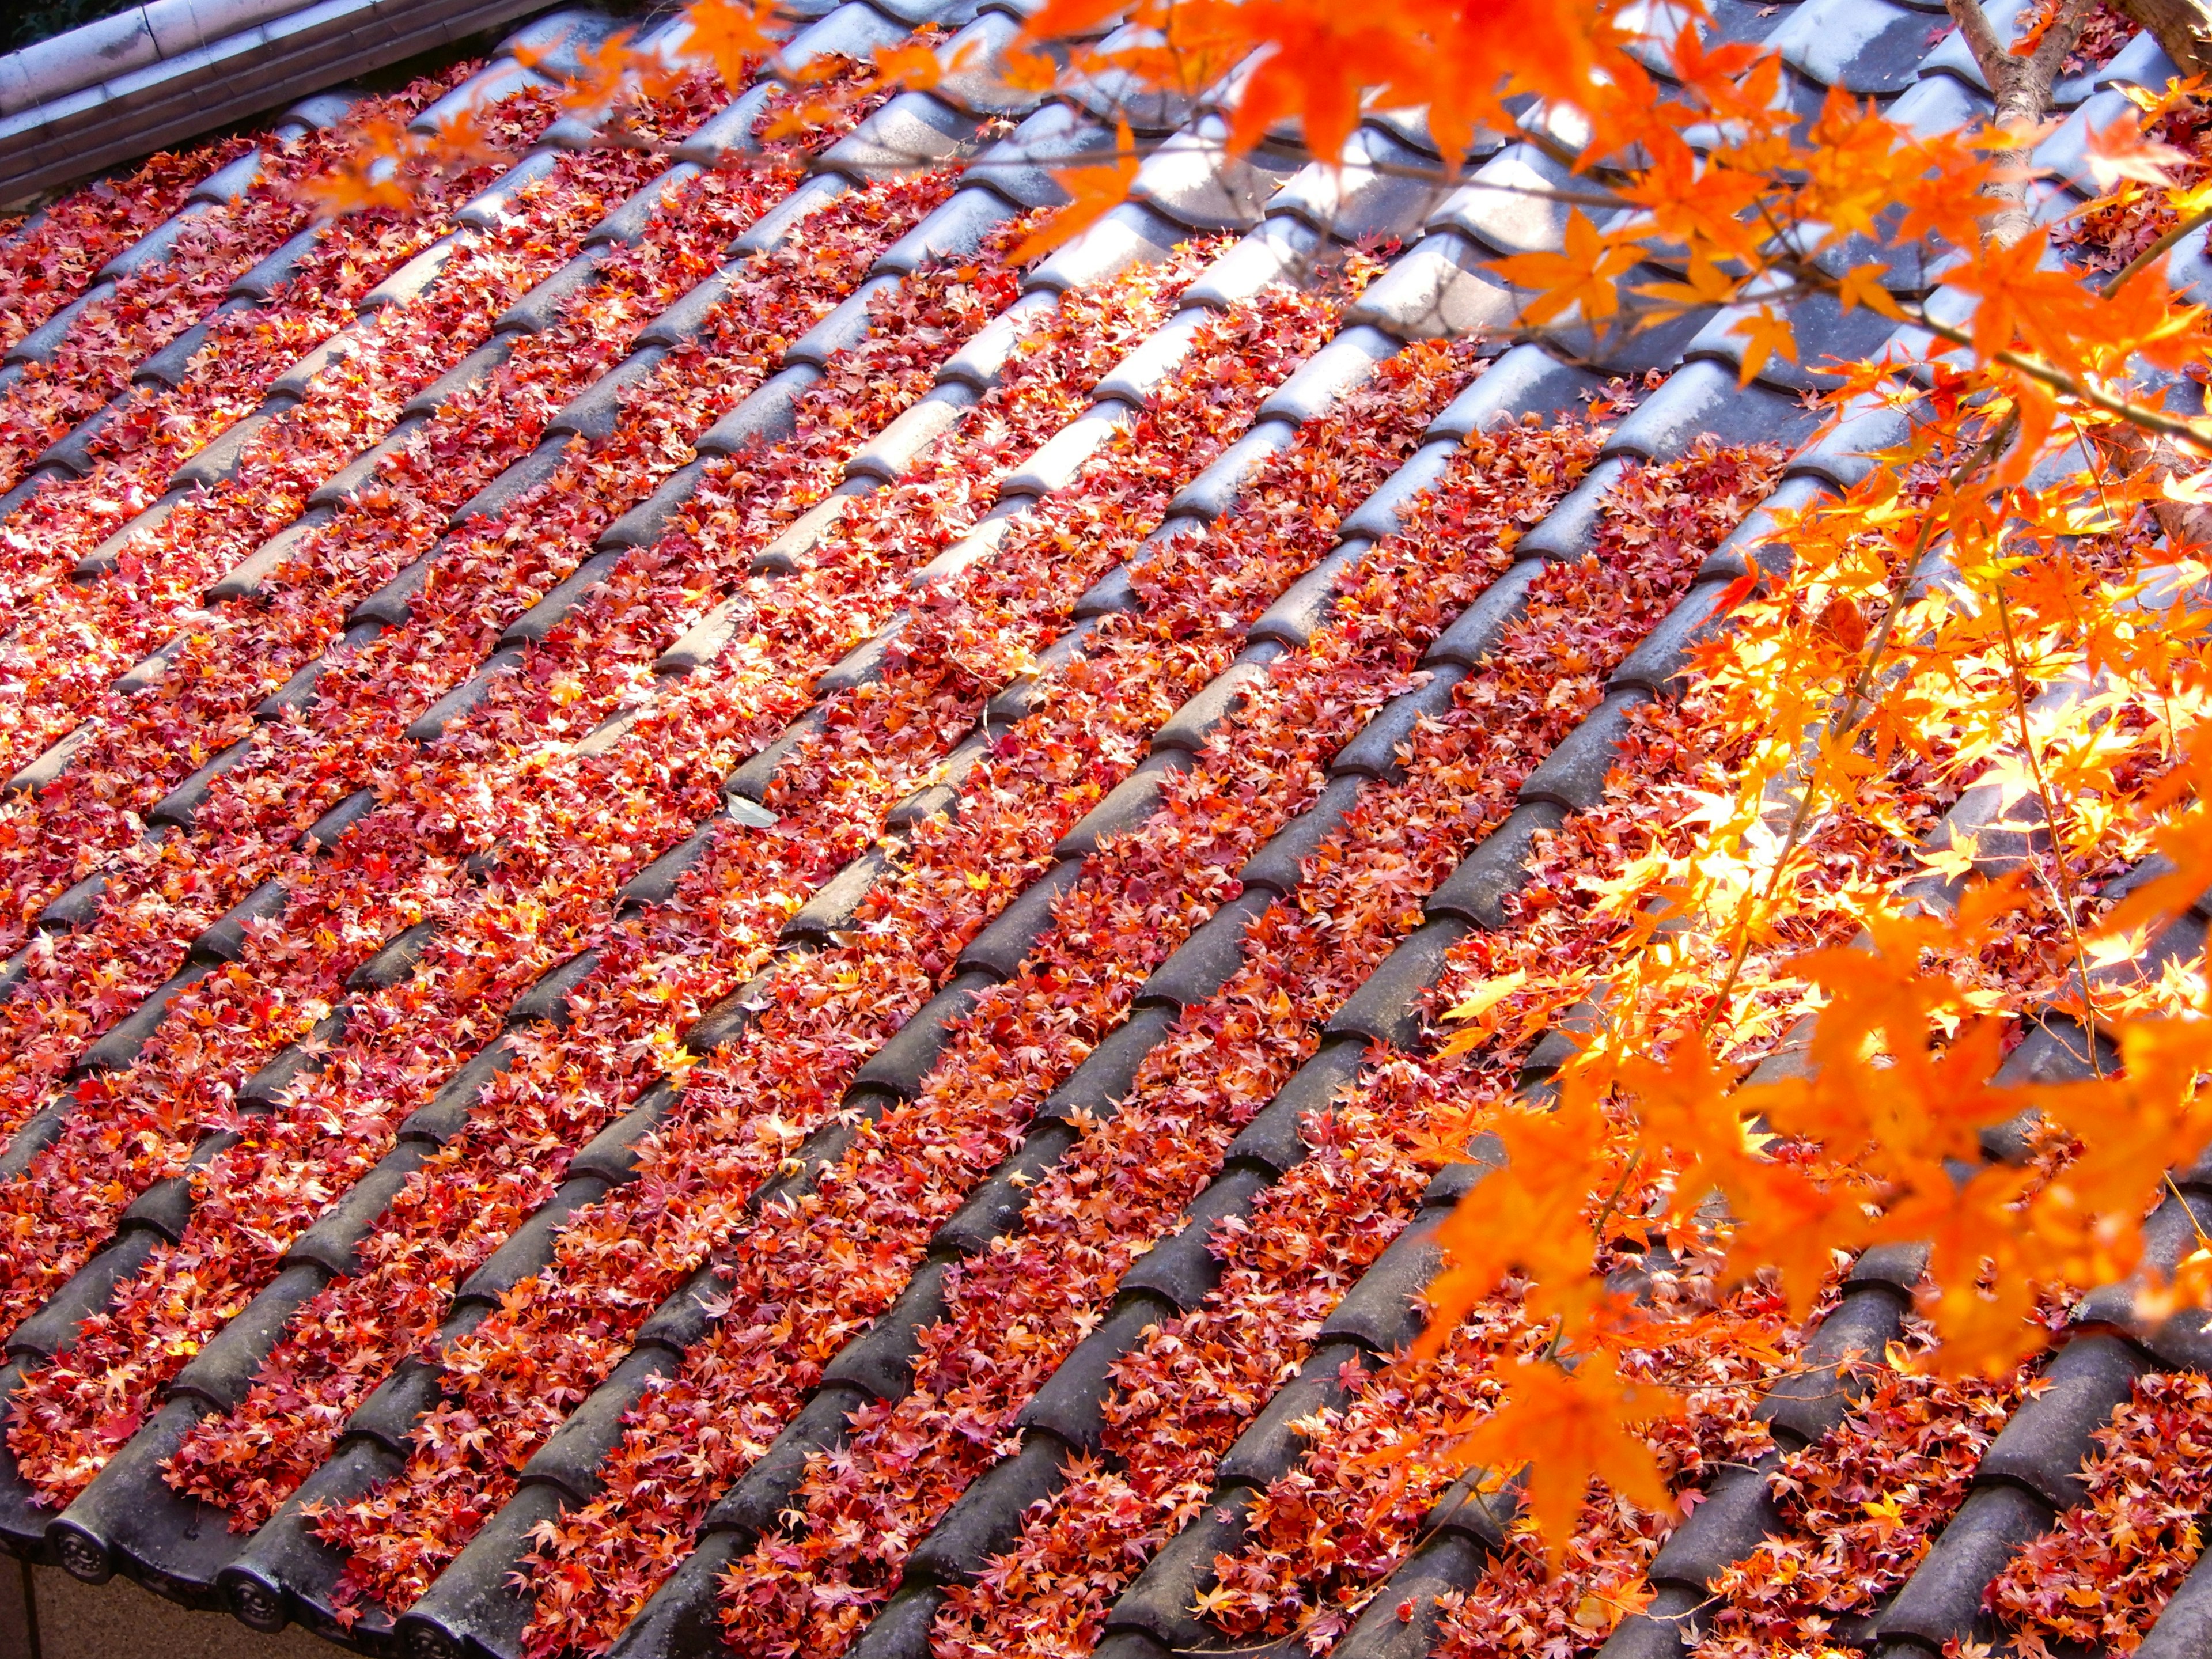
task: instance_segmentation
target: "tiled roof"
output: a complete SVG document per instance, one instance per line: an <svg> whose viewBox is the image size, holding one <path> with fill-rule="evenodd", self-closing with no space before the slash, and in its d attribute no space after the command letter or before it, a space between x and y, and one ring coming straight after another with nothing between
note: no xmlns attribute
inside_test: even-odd
<svg viewBox="0 0 2212 1659"><path fill-rule="evenodd" d="M321 94L335 62L361 76L500 29L538 9L525 0L474 0L435 5L333 0L304 7L285 0L154 0L123 9L0 58L0 202L14 207L166 145L197 137L221 125L256 117L288 100ZM570 45L583 45L586 19L570 22ZM611 18L595 20L604 33Z"/></svg>
<svg viewBox="0 0 2212 1659"><path fill-rule="evenodd" d="M1559 244L1565 206L1498 185L1565 179L1540 145L1494 140L1449 195L1409 174L1435 157L1418 116L1376 114L1339 175L1267 150L1222 173L1211 110L1156 106L1132 201L1030 270L1006 267L1009 225L1058 197L1048 167L1106 143L1100 88L1044 103L970 70L795 148L804 171L714 169L756 138L775 85L674 114L677 162L591 150L501 57L415 114L489 90L528 153L409 230L307 227L258 185L333 108L148 173L141 221L70 198L0 241L18 285L0 410L11 677L9 1036L0 1196L25 1245L0 1290L16 1433L0 1461L0 1535L20 1553L376 1651L509 1656L586 1632L636 1659L712 1648L754 1560L840 1526L837 1448L861 1443L882 1486L916 1433L911 1535L862 1540L843 1636L869 1656L913 1655L995 1557L1093 1499L1128 1413L1199 1407L1130 1393L1192 1323L1273 1319L1268 1258L1208 1248L1324 1179L1310 1114L1353 1107L1429 1044L1429 997L1455 947L1506 927L1533 838L1597 805L1632 709L1668 696L1766 520L1689 519L1589 600L1577 562L1640 512L1634 479L1703 465L1780 507L1856 483L1904 417L1871 407L1819 434L1820 372L1771 357L1743 385L1732 317L1522 344L1486 258ZM1490 1166L1425 1167L1405 1144L1358 1173L1363 1214L1239 1411L1190 1430L1204 1455L1094 1595L1115 1659L1240 1644L1197 1610L1261 1493L1301 1467L1298 1430L1417 1332L1437 1224ZM1990 1573L2076 1499L2091 1435L2147 1370L2199 1364L2199 1317L2148 1331L2101 1306L1981 1456L1964 1502L1860 1644L1924 1652L1976 1630ZM1782 1451L1723 1473L1651 1565L1659 1598L1603 1642L1607 1656L1683 1651L1680 1620L1777 1525L1768 1468L1832 1429L1906 1315L1917 1261L1865 1257L1760 1411ZM1721 1L1716 32L1780 47L1796 106L1842 86L1933 128L1972 118L1984 94L1940 8L1879 0ZM1462 1483L1351 1567L1378 1592L1333 1650L1347 1659L1422 1654L1505 1541L1496 1505ZM1522 725L1518 756L1435 738L1511 652L1595 659L1587 704ZM945 55L1012 39L1019 9L844 0L787 46L785 66L951 28ZM2143 39L2062 88L2055 165L2167 65ZM1806 306L1801 362L1878 353L1891 325ZM1480 494L1485 465L1545 478L1540 518L1505 526ZM2200 1650L2212 1572L2185 1584L2144 1651ZM2184 1171L2153 1232L2179 1254L2212 1188ZM1332 869L1393 867L1403 902L1358 911ZM2078 1068L2055 1021L2011 1065ZM1087 1199L1104 1167L1139 1171L1108 1214ZM1255 939L1300 976L1253 983ZM1551 1040L1521 1077L1538 1091L1565 1053ZM992 1355L957 1373L947 1334ZM1348 250L1402 240L1376 271Z"/></svg>

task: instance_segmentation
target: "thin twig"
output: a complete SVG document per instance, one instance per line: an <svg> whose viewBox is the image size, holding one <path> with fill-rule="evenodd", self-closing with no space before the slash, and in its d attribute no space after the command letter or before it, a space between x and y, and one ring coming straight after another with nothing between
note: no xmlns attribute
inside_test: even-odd
<svg viewBox="0 0 2212 1659"><path fill-rule="evenodd" d="M2209 207L2185 219L2181 219L2099 288L2097 291L2100 298L2110 298L2128 280L2152 264L2185 236L2212 222L2212 207Z"/></svg>
<svg viewBox="0 0 2212 1659"><path fill-rule="evenodd" d="M2212 1234L2209 1234L2178 1185L2172 1172L2168 1170L2164 1176L2165 1183L2181 1205L2184 1213L2187 1215L2201 1247L2212 1251Z"/></svg>
<svg viewBox="0 0 2212 1659"><path fill-rule="evenodd" d="M1592 1234L1602 1243L1601 1236L1641 1159L1641 1149L1632 1153L1592 1227ZM1546 1360L1555 1360L1565 1338L1565 1324L1561 1321L1540 1357Z"/></svg>
<svg viewBox="0 0 2212 1659"><path fill-rule="evenodd" d="M2088 1056L2094 1073L2101 1081L2106 1073L2094 1036L2099 1023L2090 981L2087 957L2076 914L2076 891L2065 852L2057 807L2031 731L2026 690L2027 678L2001 571L1993 576L1991 586L2008 661L2012 704L2022 750L2035 784L2051 841L2058 899L2072 947L2084 1008L2093 1036Z"/></svg>
<svg viewBox="0 0 2212 1659"><path fill-rule="evenodd" d="M1747 891L1733 925L1730 961L1723 980L1699 1019L1698 1036L1705 1039L1732 995L1748 957L1751 926L1757 913L1771 903L1817 805L1825 768L1824 750L1816 750L1781 848L1764 884L1755 896ZM1936 514L1924 512L1911 555L1903 563L1892 586L1889 603L1872 648L1843 699L1840 714L1830 729L1838 738L1850 738L1871 707L1866 695L1887 652L1905 605L1905 592L1933 539ZM2008 415L1952 475L1948 488L1953 495L2001 449L2017 425L2016 415Z"/></svg>

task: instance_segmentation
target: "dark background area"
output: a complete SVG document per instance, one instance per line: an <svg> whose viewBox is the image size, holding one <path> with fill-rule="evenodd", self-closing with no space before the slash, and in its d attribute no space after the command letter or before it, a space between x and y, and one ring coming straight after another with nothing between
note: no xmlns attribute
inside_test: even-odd
<svg viewBox="0 0 2212 1659"><path fill-rule="evenodd" d="M45 3L33 3L12 9L0 22L0 52L16 50L75 27L131 9L137 0L45 0Z"/></svg>
<svg viewBox="0 0 2212 1659"><path fill-rule="evenodd" d="M0 1659L343 1659L340 1651L295 1627L276 1636L263 1635L220 1613L193 1613L121 1580L97 1588L77 1582L58 1567L34 1567L0 1554Z"/></svg>

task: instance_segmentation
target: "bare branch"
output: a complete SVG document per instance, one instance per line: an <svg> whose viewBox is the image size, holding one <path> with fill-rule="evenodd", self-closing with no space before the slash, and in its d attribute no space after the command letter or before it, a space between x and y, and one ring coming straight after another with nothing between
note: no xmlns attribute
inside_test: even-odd
<svg viewBox="0 0 2212 1659"><path fill-rule="evenodd" d="M1993 93L1999 93L2001 82L2007 77L2012 60L2008 50L1998 36L1978 0L1948 0L1948 11L1966 39L1976 63Z"/></svg>
<svg viewBox="0 0 2212 1659"><path fill-rule="evenodd" d="M2212 10L2201 0L2112 0L2113 4L2133 22L2150 32L2185 76L2212 72Z"/></svg>
<svg viewBox="0 0 2212 1659"><path fill-rule="evenodd" d="M1950 0L1950 11L1966 33L1994 97L1993 124L2005 132L2033 133L2047 113L2057 70L2079 39L2094 0L2064 0L2032 54L2020 57L2001 45L1978 0ZM2015 244L2033 228L2026 199L2033 155L2024 143L1992 156L1997 176L1986 192L1997 205L1987 220L1985 235L1997 246Z"/></svg>
<svg viewBox="0 0 2212 1659"><path fill-rule="evenodd" d="M2046 91L2054 84L2066 57L2075 49L2087 22L2094 0L2066 0L2028 61L2030 74L2037 78Z"/></svg>

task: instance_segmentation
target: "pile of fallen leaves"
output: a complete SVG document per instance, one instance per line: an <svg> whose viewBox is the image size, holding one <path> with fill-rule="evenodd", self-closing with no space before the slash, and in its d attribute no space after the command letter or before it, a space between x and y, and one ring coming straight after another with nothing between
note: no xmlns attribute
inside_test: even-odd
<svg viewBox="0 0 2212 1659"><path fill-rule="evenodd" d="M274 1274L288 1241L315 1219L333 1183L343 1186L389 1150L405 1112L483 1041L463 1012L503 980L513 995L564 955L561 931L604 914L606 896L635 860L635 842L611 836L597 885L582 878L565 916L526 862L484 884L453 879L468 856L519 829L489 757L456 742L417 768L405 723L440 693L479 670L504 625L587 554L589 539L556 520L535 535L498 534L480 520L437 546L474 580L426 581L399 627L323 666L309 720L258 726L240 710L242 751L183 835L131 847L107 872L95 916L33 962L30 985L100 961L115 996L173 974L191 936L261 883L283 884L287 926L260 928L234 964L194 986L130 1072L82 1084L63 1131L0 1195L16 1217L10 1237L25 1271L10 1277L18 1317L85 1258L137 1192L180 1170L207 1134L252 1131L194 1174L193 1229L112 1309L82 1329L70 1355L18 1395L15 1449L27 1474L58 1498L82 1486L130 1432L161 1382ZM823 252L850 226L852 250L842 261L787 253L783 261L826 284L772 281L735 295L714 328L638 391L592 478L554 474L550 497L526 497L500 522L533 526L544 498L604 526L678 464L659 421L700 430L765 374L764 358L826 313L884 246L943 197L943 180L894 183L833 205ZM391 938L427 922L439 926L437 962L475 963L427 1004L409 987L345 1008L349 1043L324 1071L336 1091L246 1126L234 1121L236 1086L344 1006L347 977ZM661 303L687 288L686 267L648 245L608 259L605 289L586 288L564 322L519 346L477 409L513 427L532 370L551 357L540 423L622 347L608 313L646 320L634 292L641 274L658 273ZM29 1109L83 1039L64 1006L19 995L3 1011L19 1023L38 1019L13 1079ZM398 763L412 771L409 793L368 813L336 849L300 843L305 826ZM753 214L696 216L692 272ZM424 834L420 801L479 802L479 817ZM413 435L426 474L436 457L441 410ZM282 994L255 970L281 963ZM234 619L241 643L256 632L251 613ZM554 930L532 950L532 919ZM173 1272L191 1289L181 1300L167 1284ZM407 694L409 666L430 681ZM574 796L547 802L573 814Z"/></svg>
<svg viewBox="0 0 2212 1659"><path fill-rule="evenodd" d="M685 1287L706 1287L707 1331L629 1412L593 1499L533 1535L522 1583L531 1659L605 1651L690 1549L714 1505L911 1281L938 1228L1128 1016L1147 977L1239 897L1238 870L1329 785L1329 763L1389 699L1421 685L1423 654L1597 460L1630 391L1479 434L1334 568L1311 637L1262 662L1155 809L1068 875L1037 938L1008 981L977 994L911 1097L849 1095L858 1069L951 979L962 947L1051 866L1058 838L1133 774L1162 723L1236 661L1262 613L1483 369L1472 343L1410 345L1271 452L1218 521L1170 506L1328 339L1378 264L1364 253L1193 319L1182 356L1068 481L1036 500L1004 493L1227 244L1035 302L1019 299L1036 216L1007 210L976 252L872 290L866 337L832 354L787 420L700 462L695 447L959 185L920 169L823 199L771 251L732 266L732 240L788 200L814 156L887 95L881 65L839 63L766 100L744 163L674 179L636 235L586 251L591 231L727 95L706 73L664 76L623 106L628 144L548 152L543 170L480 226L453 216L585 92L512 94L471 117L469 155L380 193L378 149L473 65L364 101L353 128L262 141L261 173L72 317L58 350L0 386L0 772L47 757L53 775L0 806L0 1132L25 1150L0 1186L0 1327L31 1316L91 1260L143 1194L181 1178L183 1231L27 1375L10 1403L9 1449L44 1501L68 1503L143 1425L180 1368L276 1278L289 1249L407 1137L409 1114L453 1088L465 1118L401 1182L357 1252L356 1269L290 1315L236 1407L205 1417L165 1472L246 1533L330 1457L352 1413L404 1367L434 1396L400 1474L314 1517L345 1561L341 1616L404 1610L518 1491L526 1462ZM1474 1458L1528 1508L1480 1580L1442 1606L1451 1653L1554 1655L1600 1646L1680 1512L1723 1466L1775 1449L1753 1413L1792 1363L1847 1244L1949 1195L1979 1075L2050 1005L2092 1020L2169 1011L2201 988L2106 975L2091 1005L2085 934L2191 782L2204 652L2186 614L2129 591L2175 556L2155 544L2149 488L2092 469L1970 497L1986 388L1947 365L1924 419L1873 478L1768 527L1792 550L1716 602L1678 694L1635 709L1601 800L1539 836L1507 927L1452 951L1414 1050L1376 1061L1300 1125L1306 1157L1211 1237L1220 1281L1200 1307L1151 1328L1113 1370L1102 1456L1078 1458L976 1583L951 1588L932 1649L1079 1656L1154 1553L1206 1509L1226 1449L1313 1352L1343 1290L1402 1234L1439 1166L1493 1131L1513 1154L1452 1229L1444 1315L1419 1352L1348 1368L1197 1608L1231 1644L1328 1646L1422 1542L1424 1519ZM1083 1115L1006 1237L947 1267L910 1387L808 1460L775 1531L753 1543L720 1586L717 1615L743 1653L842 1653L901 1583L914 1547L1023 1433L1021 1414L1148 1250L1185 1222L1234 1137L1771 489L1784 459L1770 447L1698 446L1605 490L1586 547L1534 572L1488 659L1358 798L1249 927L1235 971L1179 1009L1111 1114ZM1699 1612L1703 1659L1815 1648L1848 1633L1922 1560L2081 1288L2134 1267L2081 1212L2119 1214L2140 1172L2086 1133L2081 1115L2019 1170L1984 1166L2020 1237L1951 1222L1912 1349L1865 1357L1865 1395L1822 1441L1776 1460L1781 1527ZM2101 1433L2087 1498L1990 1587L2022 1650L2132 1646L2197 1559L2205 1388L2156 1376ZM0 230L0 339L13 342L252 140L175 156ZM2203 107L2179 91L2145 105L2151 148L2058 241L2076 269L2124 268L2181 221ZM571 1159L624 1114L648 1109L632 1182L577 1206L495 1309L459 1299L463 1283L560 1193ZM954 409L892 483L839 492L871 440L965 348L1012 343L989 390ZM2022 872L1990 878L1974 840L1932 833L1974 791L2042 825ZM1595 1033L1559 1090L1518 1090L1529 1046L1571 1011ZM696 461L696 488L646 543L602 552L599 538ZM818 948L787 948L785 927L834 876L865 890ZM1818 1078L1747 1084L1809 1021L1838 1024ZM723 284L690 335L649 360L634 349L647 325L711 276ZM1568 251L1516 268L1596 313L1585 221ZM165 1014L128 1066L90 1069L93 1045L150 998ZM599 435L546 442L550 423L626 361ZM307 251L265 299L223 307L251 266L304 237ZM249 416L234 466L189 492L167 481ZM539 283L568 283L540 327L494 333ZM2068 60L2094 66L2126 33L2107 15ZM653 897L625 884L672 849L689 861ZM733 810L732 774L767 750L777 761ZM1787 341L1755 321L1747 375ZM134 384L146 358L177 344L176 372Z"/></svg>
<svg viewBox="0 0 2212 1659"><path fill-rule="evenodd" d="M2139 1380L2130 1400L2096 1435L2097 1447L2080 1470L2088 1498L2060 1516L2055 1529L2024 1547L1988 1588L1984 1601L2003 1620L2020 1651L2046 1659L2055 1644L2075 1644L2114 1652L2132 1652L2201 1554L2203 1543L2201 1519L2212 1504L2205 1452L2212 1439L2212 1382L2196 1375L2153 1374Z"/></svg>
<svg viewBox="0 0 2212 1659"><path fill-rule="evenodd" d="M2019 1383L1915 1376L1876 1367L1867 1392L1819 1443L1785 1455L1769 1480L1787 1528L1727 1570L1715 1587L1716 1605L1703 1616L1699 1659L1749 1659L1749 1656L1816 1646L1832 1637L1840 1619L1870 1613L1880 1599L1903 1583L1965 1497L1975 1468L2019 1399Z"/></svg>

